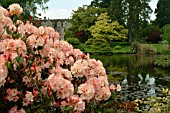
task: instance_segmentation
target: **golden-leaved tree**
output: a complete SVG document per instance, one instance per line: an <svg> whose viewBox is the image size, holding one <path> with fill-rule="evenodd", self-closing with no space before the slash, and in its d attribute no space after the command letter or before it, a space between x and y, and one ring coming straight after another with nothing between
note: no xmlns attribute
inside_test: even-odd
<svg viewBox="0 0 170 113"><path fill-rule="evenodd" d="M102 13L97 19L96 23L94 24L96 25L91 26L89 29L89 30L94 38L97 38L104 39L109 42L117 40L126 40L127 38L127 36L128 30L126 29L116 21L111 22L111 20L107 14L108 13Z"/></svg>

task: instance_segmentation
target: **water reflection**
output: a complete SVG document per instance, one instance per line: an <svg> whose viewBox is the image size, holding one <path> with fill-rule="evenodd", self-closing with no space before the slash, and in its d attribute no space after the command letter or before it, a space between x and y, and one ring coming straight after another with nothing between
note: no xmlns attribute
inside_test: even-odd
<svg viewBox="0 0 170 113"><path fill-rule="evenodd" d="M130 98L138 98L144 97L147 95L155 95L157 91L163 87L169 87L170 85L170 78L168 75L170 74L170 70L165 69L157 67L156 68L153 64L153 61L156 56L136 55L114 55L110 56L104 55L97 55L93 56L90 56L102 61L107 73L110 82L119 83L121 83L123 88L121 89L123 89L122 93ZM127 93L133 95L126 95Z"/></svg>

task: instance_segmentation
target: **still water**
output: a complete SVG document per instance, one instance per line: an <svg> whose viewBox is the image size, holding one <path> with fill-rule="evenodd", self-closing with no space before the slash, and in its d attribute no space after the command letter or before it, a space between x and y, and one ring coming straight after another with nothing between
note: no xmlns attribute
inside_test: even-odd
<svg viewBox="0 0 170 113"><path fill-rule="evenodd" d="M155 95L159 95L160 94L156 92L160 91L163 88L170 87L170 69L166 68L163 68L155 66L153 62L155 57L158 57L155 55L156 56L142 55L129 55L123 54L125 55L91 55L91 58L94 58L102 61L107 73L109 80L110 83L120 83L122 86L122 92L121 90L122 99L126 101L127 99L129 100L133 100L137 98L141 99L142 98L149 96Z"/></svg>

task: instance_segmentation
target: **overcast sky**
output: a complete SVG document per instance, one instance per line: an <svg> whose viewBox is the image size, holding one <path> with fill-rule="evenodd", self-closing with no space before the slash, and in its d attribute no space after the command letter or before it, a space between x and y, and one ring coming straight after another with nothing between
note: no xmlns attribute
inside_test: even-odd
<svg viewBox="0 0 170 113"><path fill-rule="evenodd" d="M92 0L49 0L49 2L47 2L46 6L48 6L48 11L47 9L46 13L43 13L43 12L39 10L39 11L37 12L42 14L41 18L47 17L45 18L49 19L47 18L52 19L66 19L71 17L72 11L73 10L77 10L77 8L84 5L88 5L90 4ZM151 0L150 5L153 11L154 10L155 10L158 0ZM154 20L155 18L154 12L151 16L151 19Z"/></svg>

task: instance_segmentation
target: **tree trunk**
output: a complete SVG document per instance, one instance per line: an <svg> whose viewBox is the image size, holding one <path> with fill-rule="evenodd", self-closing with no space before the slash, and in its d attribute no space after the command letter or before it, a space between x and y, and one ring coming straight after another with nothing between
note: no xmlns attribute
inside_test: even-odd
<svg viewBox="0 0 170 113"><path fill-rule="evenodd" d="M131 43L132 41L132 23L129 23L128 30L128 42Z"/></svg>

